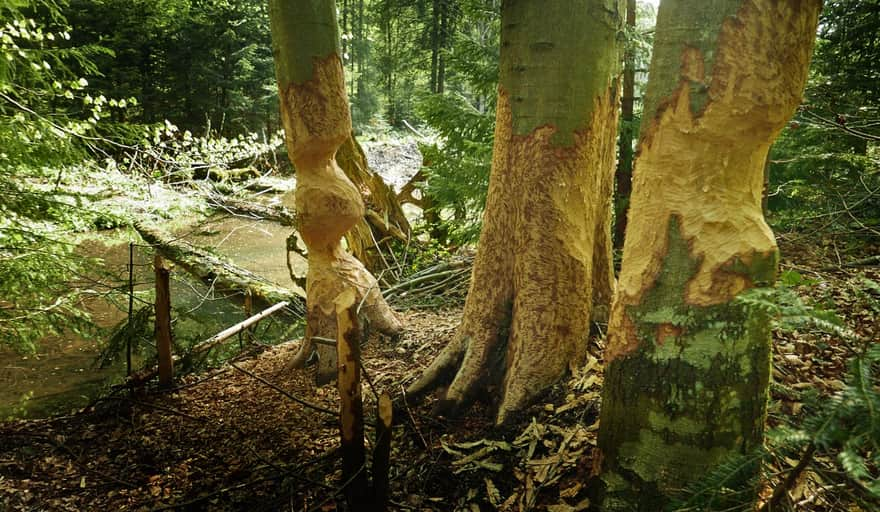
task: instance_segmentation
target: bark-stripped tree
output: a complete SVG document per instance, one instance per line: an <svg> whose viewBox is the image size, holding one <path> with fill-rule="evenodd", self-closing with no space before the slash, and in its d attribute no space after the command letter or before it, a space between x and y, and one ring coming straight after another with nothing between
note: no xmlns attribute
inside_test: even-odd
<svg viewBox="0 0 880 512"><path fill-rule="evenodd" d="M346 287L355 286L359 301L363 300L361 312L378 331L395 332L400 329L399 321L381 296L375 279L357 259L343 249L340 238L364 217L365 210L360 191L340 168L335 159L337 151L351 134L350 112L345 90L334 0L270 0L270 14L274 56L287 149L297 172L295 203L298 230L308 249L307 300L307 324L305 340L293 364L302 364L316 347L319 356L318 381L326 381L336 374L335 347L314 343L313 336L335 339L336 325L334 299Z"/></svg>
<svg viewBox="0 0 880 512"><path fill-rule="evenodd" d="M457 409L479 390L501 385L497 419L499 423L565 374L570 365L578 364L585 353L592 304L608 304L613 286L609 222L619 98L617 38L621 10L618 3L600 0L544 1L509 0L502 5L501 66L492 171L481 237L463 317L455 337L409 392L419 395L455 374L442 402L442 409Z"/></svg>
<svg viewBox="0 0 880 512"><path fill-rule="evenodd" d="M736 296L748 288L773 283L777 269L777 246L761 210L763 164L770 145L799 104L806 78L821 0L664 0L659 10L653 59L646 96L621 273L610 322L599 438L599 501L605 510L650 511L662 510L668 496L733 454L748 452L762 443L770 368L770 343L768 318L736 301Z"/></svg>

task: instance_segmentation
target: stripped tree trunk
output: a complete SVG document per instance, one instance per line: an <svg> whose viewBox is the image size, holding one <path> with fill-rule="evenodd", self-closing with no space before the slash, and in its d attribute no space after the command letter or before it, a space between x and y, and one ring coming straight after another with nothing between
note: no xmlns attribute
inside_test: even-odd
<svg viewBox="0 0 880 512"><path fill-rule="evenodd" d="M503 379L497 421L501 422L563 376L570 365L578 364L585 353L593 297L610 298L612 288L609 211L615 152L614 141L618 115L617 40L621 11L617 3L597 0L531 2L520 0L504 2L502 9L501 69L492 171L479 247L462 321L455 338L409 392L423 393L451 374L455 375L442 404L456 409L486 385L492 387Z"/></svg>
<svg viewBox="0 0 880 512"><path fill-rule="evenodd" d="M649 511L663 510L669 496L734 454L743 454L762 445L770 369L770 344L768 318L734 299L744 290L774 282L777 268L777 246L761 210L763 164L770 145L799 103L805 83L821 0L664 0L659 10L653 59L645 104L621 274L610 321L597 460L601 471L597 502L606 510ZM737 477L754 475L758 465L743 470ZM728 480L726 487L745 485L744 480Z"/></svg>
<svg viewBox="0 0 880 512"><path fill-rule="evenodd" d="M345 90L334 1L330 0L270 0L270 15L274 57L288 154L297 170L295 201L299 232L308 249L307 302L307 324L305 341L293 364L302 365L315 348L312 336L335 339L336 323L333 300L347 286L355 287L359 301L363 298L362 313L378 331L394 333L400 330L400 323L380 294L375 278L341 244L341 237L363 218L365 211L360 192L337 164L335 154L351 133L351 118ZM336 366L335 348L320 345L317 352L320 360L318 380L324 382L334 378Z"/></svg>
<svg viewBox="0 0 880 512"><path fill-rule="evenodd" d="M338 390L340 397L340 422L342 465L342 480L347 484L344 492L351 511L364 510L367 497L367 476L364 437L364 420L360 373L361 358L360 354L361 334L357 313L356 295L352 288L346 288L334 301L337 318L337 335L335 347L338 355Z"/></svg>

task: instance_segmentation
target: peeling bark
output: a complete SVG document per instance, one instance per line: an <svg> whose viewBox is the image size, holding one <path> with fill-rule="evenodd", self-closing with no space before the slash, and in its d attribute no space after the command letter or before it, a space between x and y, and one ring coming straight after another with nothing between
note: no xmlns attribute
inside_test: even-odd
<svg viewBox="0 0 880 512"><path fill-rule="evenodd" d="M817 0L668 0L660 6L654 55L633 181L632 200L620 278L610 319L597 460L596 502L605 510L648 511L663 510L669 496L713 468L731 454L748 452L762 443L770 369L769 319L735 301L737 295L749 288L773 283L777 267L777 247L762 214L763 167L768 148L801 100L821 1ZM745 479L727 482L730 487L745 485ZM745 477L753 475L758 467L744 469Z"/></svg>
<svg viewBox="0 0 880 512"><path fill-rule="evenodd" d="M360 192L336 162L336 153L351 135L351 120L345 89L335 14L335 3L329 0L306 2L270 0L270 14L276 72L288 153L297 171L297 184L294 195L298 231L308 249L306 338L292 365L303 365L310 354L317 349L319 359L318 382L329 382L336 374L335 348L314 344L312 336L336 339L336 325L334 300L345 288L354 287L359 304L363 299L362 313L379 332L397 333L401 327L399 321L381 296L376 280L357 259L342 248L341 237L364 217L365 207Z"/></svg>
<svg viewBox="0 0 880 512"><path fill-rule="evenodd" d="M477 392L500 385L500 400L496 420L500 423L558 380L584 357L593 300L610 300L613 277L611 273L610 215L618 100L616 38L621 12L607 9L608 2L592 0L554 2L508 2L502 9L502 58L492 170L481 236L462 322L455 337L409 392L422 394L455 375L445 394L442 407L454 410L467 403Z"/></svg>

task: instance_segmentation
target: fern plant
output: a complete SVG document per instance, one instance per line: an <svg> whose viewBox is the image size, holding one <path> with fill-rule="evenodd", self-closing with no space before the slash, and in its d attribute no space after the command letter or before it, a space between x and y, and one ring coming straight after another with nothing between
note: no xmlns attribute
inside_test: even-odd
<svg viewBox="0 0 880 512"><path fill-rule="evenodd" d="M500 30L500 19L498 10L487 9L479 2L464 2L461 6L471 24L456 35L455 49L446 56L450 74L450 82L446 93L427 95L421 98L417 106L419 113L439 136L439 142L422 144L420 148L426 165L423 171L428 181L424 192L431 202L431 209L448 224L441 228L453 242L464 243L474 241L478 238L488 187L493 145Z"/></svg>
<svg viewBox="0 0 880 512"><path fill-rule="evenodd" d="M745 306L769 315L776 329L786 331L810 327L849 341L861 348L849 362L844 388L832 396L819 396L816 392L806 399L806 417L798 424L782 425L767 432L765 446L747 453L733 455L713 470L684 489L671 503L669 509L675 512L752 510L761 481L757 478L744 479L748 469L771 460L793 455L799 461L787 473L761 507L760 512L783 511L786 494L807 469L815 466L818 459L834 460L837 471L846 478L852 500L865 504L868 508L880 506L880 345L863 339L846 327L836 313L805 303L792 287L811 283L796 272L783 273L779 286L752 289L740 295L737 300Z"/></svg>

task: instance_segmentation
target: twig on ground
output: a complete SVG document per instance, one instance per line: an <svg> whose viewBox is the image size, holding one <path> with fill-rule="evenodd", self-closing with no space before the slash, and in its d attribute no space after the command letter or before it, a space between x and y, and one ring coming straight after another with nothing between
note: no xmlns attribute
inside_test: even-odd
<svg viewBox="0 0 880 512"><path fill-rule="evenodd" d="M338 416L337 412L308 402L298 398L274 384L261 377L254 374L244 369L233 363L227 363L233 368L257 380L285 396L293 401L313 410L327 414Z"/></svg>

